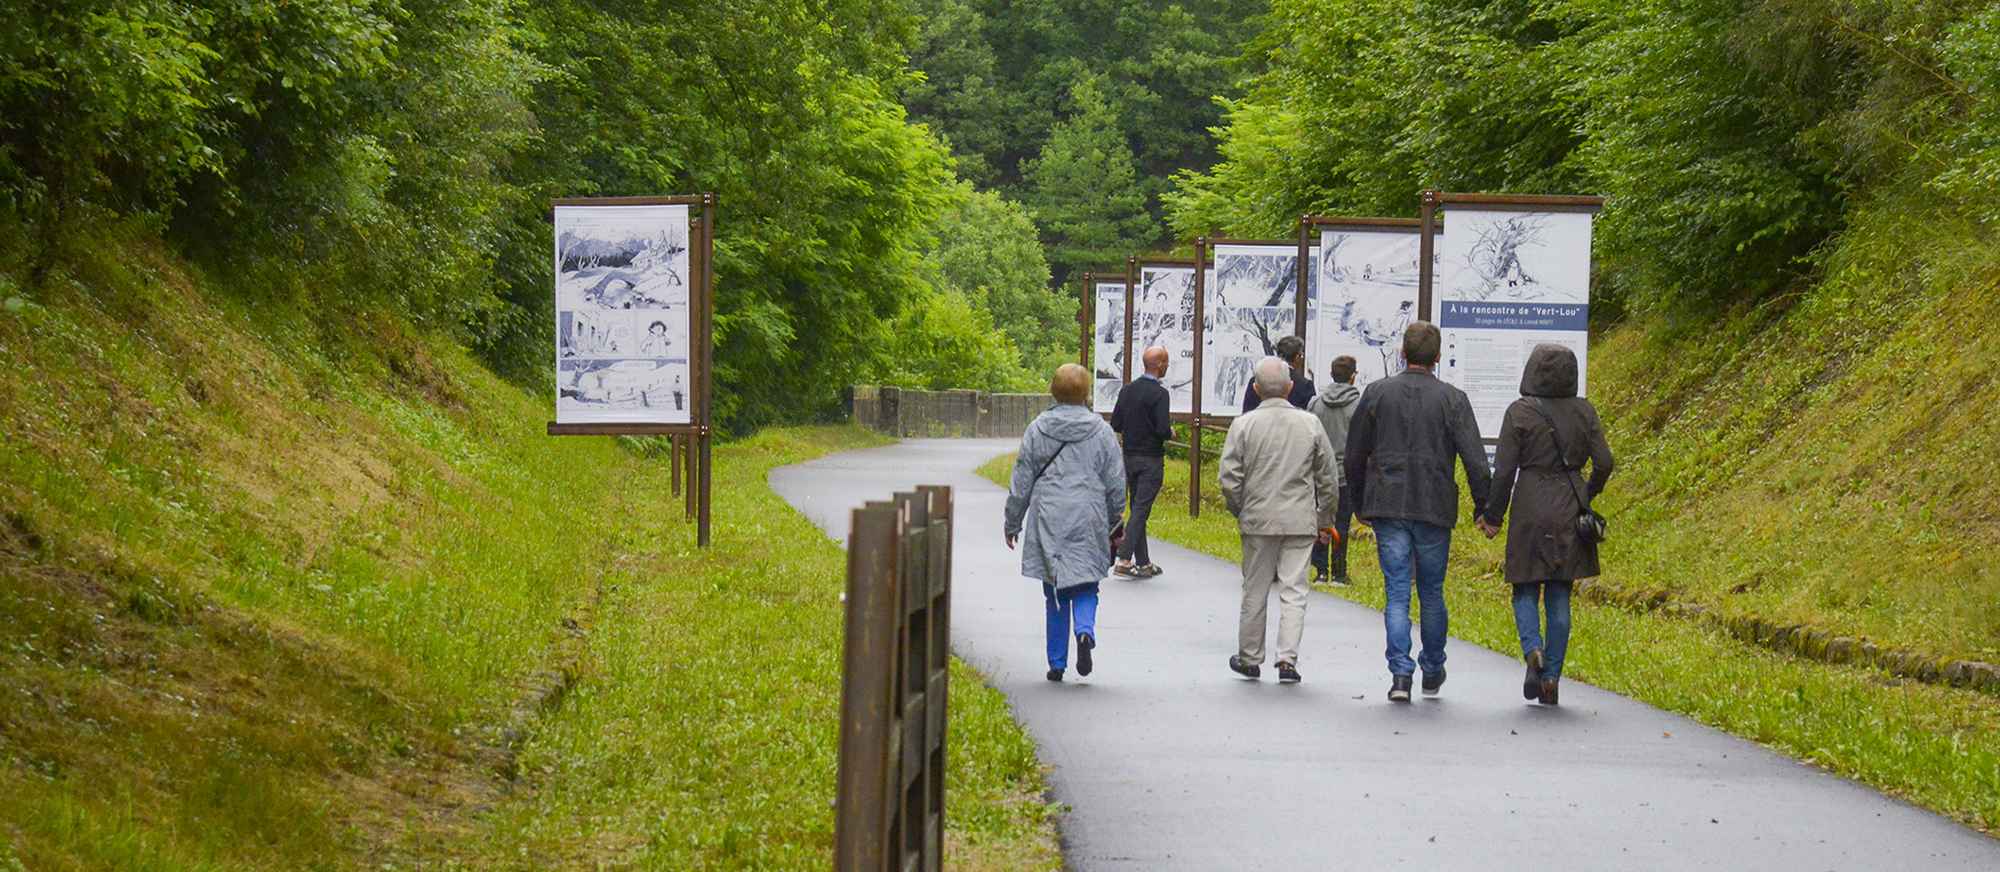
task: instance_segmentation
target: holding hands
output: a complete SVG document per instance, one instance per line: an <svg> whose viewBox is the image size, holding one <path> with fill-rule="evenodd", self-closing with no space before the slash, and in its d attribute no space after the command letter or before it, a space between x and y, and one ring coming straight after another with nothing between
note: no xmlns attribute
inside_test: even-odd
<svg viewBox="0 0 2000 872"><path fill-rule="evenodd" d="M1492 523L1488 521L1483 517L1479 517L1475 519L1475 527L1489 539L1496 537L1501 531L1501 527L1497 524Z"/></svg>

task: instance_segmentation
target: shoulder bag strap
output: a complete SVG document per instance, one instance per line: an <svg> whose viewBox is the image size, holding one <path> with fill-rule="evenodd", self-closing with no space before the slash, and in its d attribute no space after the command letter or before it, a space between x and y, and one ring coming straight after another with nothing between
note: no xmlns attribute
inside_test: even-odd
<svg viewBox="0 0 2000 872"><path fill-rule="evenodd" d="M1558 466L1565 472L1564 476L1579 504L1581 511L1590 511L1589 502L1583 498L1577 487L1575 477L1570 473L1574 472L1567 464L1566 452L1561 441L1556 423L1543 407L1539 397L1530 397L1531 405L1550 427L1552 437L1558 452Z"/></svg>
<svg viewBox="0 0 2000 872"><path fill-rule="evenodd" d="M1058 447L1038 469L1028 488L1027 498L1031 500L1034 491L1040 480L1061 453L1071 443L1059 441Z"/></svg>

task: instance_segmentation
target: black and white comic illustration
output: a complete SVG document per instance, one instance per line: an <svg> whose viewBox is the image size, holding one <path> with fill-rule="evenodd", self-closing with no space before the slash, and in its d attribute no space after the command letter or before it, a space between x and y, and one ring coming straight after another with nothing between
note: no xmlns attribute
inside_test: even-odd
<svg viewBox="0 0 2000 872"><path fill-rule="evenodd" d="M587 308L559 311L557 318L558 355L560 359L591 358L685 358L689 356L687 330L689 319L687 306L679 305L650 310L606 311Z"/></svg>
<svg viewBox="0 0 2000 872"><path fill-rule="evenodd" d="M1352 231L1328 229L1322 231L1308 335L1308 357L1316 379L1324 375L1334 358L1351 355L1356 361L1356 385L1361 386L1399 371L1402 336L1407 325L1418 318L1418 257L1420 237L1415 230Z"/></svg>
<svg viewBox="0 0 2000 872"><path fill-rule="evenodd" d="M1092 347L1092 360L1095 382L1092 407L1099 412L1110 412L1124 383L1125 360L1128 352L1126 340L1125 286L1123 282L1099 282L1094 284L1094 325Z"/></svg>
<svg viewBox="0 0 2000 872"><path fill-rule="evenodd" d="M1588 328L1592 215L1586 212L1538 212L1491 206L1449 205L1436 244L1434 303L1444 345L1438 376L1468 394L1484 437L1496 438L1506 409L1518 396L1519 373L1536 344L1564 344L1574 349L1578 359L1578 394L1587 394L1589 367Z"/></svg>
<svg viewBox="0 0 2000 872"><path fill-rule="evenodd" d="M691 424L691 287L689 210L681 205L558 206L555 210L557 421L564 423L619 422Z"/></svg>
<svg viewBox="0 0 2000 872"><path fill-rule="evenodd" d="M1276 343L1283 336L1293 335L1297 314L1294 306L1221 307L1207 313L1205 323L1204 378L1204 415L1227 417L1240 413L1243 394L1258 360L1276 354Z"/></svg>
<svg viewBox="0 0 2000 872"><path fill-rule="evenodd" d="M1164 382L1170 393L1170 410L1177 414L1189 414L1193 411L1195 279L1193 267L1163 266L1146 266L1141 268L1139 286L1134 289L1134 320L1132 348L1136 354L1151 346L1163 346L1169 353L1169 370Z"/></svg>
<svg viewBox="0 0 2000 872"><path fill-rule="evenodd" d="M1246 245L1224 244L1215 246L1214 281L1208 284L1205 308L1203 364L1203 414L1226 417L1240 413L1243 393L1257 359L1274 354L1277 339L1293 333L1297 322L1298 252L1297 245Z"/></svg>
<svg viewBox="0 0 2000 872"><path fill-rule="evenodd" d="M615 416L596 420L688 420L691 408L690 375L686 361L648 360L570 360L560 362L558 372L558 408L609 413Z"/></svg>
<svg viewBox="0 0 2000 872"><path fill-rule="evenodd" d="M1578 214L1495 211L1453 208L1446 218L1446 232L1438 237L1438 271L1435 285L1439 298L1472 302L1587 303L1589 295L1590 216Z"/></svg>

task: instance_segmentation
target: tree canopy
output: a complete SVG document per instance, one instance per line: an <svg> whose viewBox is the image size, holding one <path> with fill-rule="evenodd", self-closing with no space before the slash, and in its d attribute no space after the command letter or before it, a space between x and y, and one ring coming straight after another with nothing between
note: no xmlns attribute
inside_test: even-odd
<svg viewBox="0 0 2000 872"><path fill-rule="evenodd" d="M1248 50L1263 69L1228 108L1216 167L1182 173L1168 202L1178 232L1281 232L1305 212L1411 215L1420 189L1606 194L1611 200L1598 229L1599 287L1612 299L1643 307L1753 299L1787 288L1806 276L1821 245L1847 225L1857 204L1886 190L1922 190L1957 210L1993 216L1996 163L1996 11L1986 4L1715 0L1578 0L1560 3L1397 4L1380 0L1273 0L1269 27Z"/></svg>

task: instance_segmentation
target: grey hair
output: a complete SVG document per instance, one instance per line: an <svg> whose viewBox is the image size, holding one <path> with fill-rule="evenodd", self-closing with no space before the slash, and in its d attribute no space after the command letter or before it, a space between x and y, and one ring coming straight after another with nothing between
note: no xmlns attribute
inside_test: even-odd
<svg viewBox="0 0 2000 872"><path fill-rule="evenodd" d="M1290 364L1276 357L1265 357L1256 364L1254 377L1256 390L1260 397L1268 399L1288 396L1291 389L1292 379Z"/></svg>

